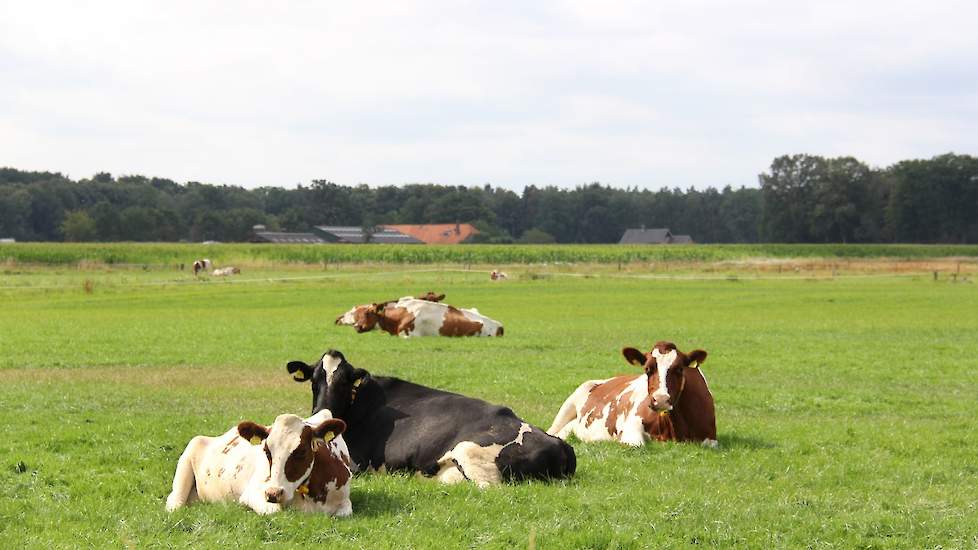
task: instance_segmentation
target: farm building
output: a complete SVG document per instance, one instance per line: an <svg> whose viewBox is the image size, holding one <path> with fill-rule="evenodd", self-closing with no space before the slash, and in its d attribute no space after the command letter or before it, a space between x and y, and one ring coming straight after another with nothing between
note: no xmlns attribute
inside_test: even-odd
<svg viewBox="0 0 978 550"><path fill-rule="evenodd" d="M367 235L362 227L354 226L315 226L312 232L304 233L267 231L263 225L254 226L252 242L288 244L307 244L340 243L356 244L365 243L408 244L456 244L464 241L479 231L470 224L426 224L424 225L386 225L378 226L376 231Z"/></svg>
<svg viewBox="0 0 978 550"><path fill-rule="evenodd" d="M361 227L353 226L314 226L314 232L328 242L343 243L363 243L367 242L374 243L399 244L423 244L424 242L411 236L386 226L381 226L373 233L368 236Z"/></svg>
<svg viewBox="0 0 978 550"><path fill-rule="evenodd" d="M253 235L252 242L261 243L288 244L322 244L328 241L312 233L273 232L271 231L255 231Z"/></svg>
<svg viewBox="0 0 978 550"><path fill-rule="evenodd" d="M454 224L433 224L411 225L400 224L396 225L385 225L384 227L390 229L409 235L427 244L459 244L479 232L472 224L464 224L456 223Z"/></svg>
<svg viewBox="0 0 978 550"><path fill-rule="evenodd" d="M633 228L627 229L621 238L618 244L693 244L693 239L688 235L673 235L668 228L660 228L646 229L644 226L640 228Z"/></svg>

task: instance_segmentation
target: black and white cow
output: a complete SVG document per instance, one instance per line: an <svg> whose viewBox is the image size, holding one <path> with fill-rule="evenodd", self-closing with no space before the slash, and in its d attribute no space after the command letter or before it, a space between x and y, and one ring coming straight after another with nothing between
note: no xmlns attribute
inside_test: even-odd
<svg viewBox="0 0 978 550"><path fill-rule="evenodd" d="M461 395L427 387L396 378L375 376L350 364L340 352L330 349L313 366L301 361L288 362L287 369L298 382L311 381L313 397L312 412L328 408L335 417L345 421L347 428L344 434L355 470L398 471L415 471L448 484L469 480L482 487L505 481L531 479L555 479L571 477L576 470L576 455L569 444L520 419L511 409Z"/></svg>

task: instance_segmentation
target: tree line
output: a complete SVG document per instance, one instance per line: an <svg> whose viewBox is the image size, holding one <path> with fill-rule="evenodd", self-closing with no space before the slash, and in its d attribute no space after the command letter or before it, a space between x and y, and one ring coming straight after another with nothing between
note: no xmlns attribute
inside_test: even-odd
<svg viewBox="0 0 978 550"><path fill-rule="evenodd" d="M978 158L947 153L927 160L906 160L884 168L873 168L852 157L826 158L809 154L776 157L768 171L759 175L760 188L659 189L615 188L597 183L568 188L527 186L521 193L489 185L475 187L416 184L383 187L343 186L321 179L292 189L276 187L246 188L193 182L181 184L168 179L101 173L76 181L57 173L0 168L0 236L27 241L248 241L254 225L263 224L270 230L303 232L315 225L347 225L371 228L381 224L472 223L480 229L477 242L576 243L615 243L629 227L667 227L674 233L690 234L697 242L740 243L767 242L817 243L826 242L863 242L978 243Z"/></svg>

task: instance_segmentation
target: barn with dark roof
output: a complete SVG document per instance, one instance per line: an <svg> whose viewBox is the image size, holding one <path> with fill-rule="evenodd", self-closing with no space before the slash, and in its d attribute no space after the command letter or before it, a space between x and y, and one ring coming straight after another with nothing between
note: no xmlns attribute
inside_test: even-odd
<svg viewBox="0 0 978 550"><path fill-rule="evenodd" d="M673 235L668 228L654 228L648 229L644 227L638 228L633 228L627 229L618 244L693 244L693 239L688 235Z"/></svg>

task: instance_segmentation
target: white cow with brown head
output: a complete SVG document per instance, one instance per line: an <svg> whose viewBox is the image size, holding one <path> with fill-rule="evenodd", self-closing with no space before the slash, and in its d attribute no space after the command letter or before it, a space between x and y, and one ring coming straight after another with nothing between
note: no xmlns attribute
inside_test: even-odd
<svg viewBox="0 0 978 550"><path fill-rule="evenodd" d="M196 500L205 502L236 501L262 515L281 511L284 506L336 516L348 516L353 512L349 494L349 483L351 476L349 451L341 435L347 426L343 420L333 418L329 410L323 410L305 420L293 414L280 415L269 428L246 420L218 437L196 436L191 440L178 461L171 492L166 501L166 511L173 511Z"/></svg>
<svg viewBox="0 0 978 550"><path fill-rule="evenodd" d="M483 315L475 308L461 309L447 304L421 300L411 297L405 297L394 303L377 304L355 308L352 315L357 332L368 332L378 327L392 335L400 335L404 337L429 336L503 336L504 330L501 323Z"/></svg>

